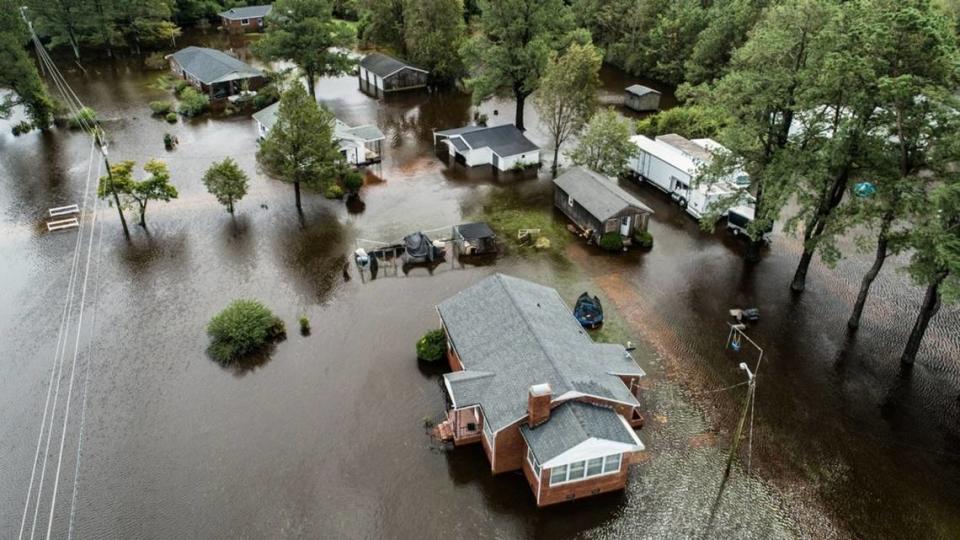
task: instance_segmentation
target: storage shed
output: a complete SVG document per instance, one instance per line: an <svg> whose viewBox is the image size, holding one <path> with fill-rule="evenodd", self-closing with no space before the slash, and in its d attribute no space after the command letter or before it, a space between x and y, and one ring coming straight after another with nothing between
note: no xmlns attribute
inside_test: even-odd
<svg viewBox="0 0 960 540"><path fill-rule="evenodd" d="M462 255L481 255L493 253L497 252L496 235L487 223L481 222L475 223L467 223L454 226L452 233L453 239Z"/></svg>
<svg viewBox="0 0 960 540"><path fill-rule="evenodd" d="M659 108L661 93L651 88L639 84L635 84L625 88L625 105L629 108L639 112L657 111Z"/></svg>
<svg viewBox="0 0 960 540"><path fill-rule="evenodd" d="M370 95L379 98L388 93L427 87L429 72L399 59L380 53L372 53L363 58L360 62L358 71L359 85L360 90Z"/></svg>
<svg viewBox="0 0 960 540"><path fill-rule="evenodd" d="M587 233L592 240L597 241L605 233L618 231L624 239L631 239L637 230L646 230L650 216L654 213L652 209L618 186L614 181L584 167L577 166L569 169L554 180L555 192L555 206L577 225Z"/></svg>

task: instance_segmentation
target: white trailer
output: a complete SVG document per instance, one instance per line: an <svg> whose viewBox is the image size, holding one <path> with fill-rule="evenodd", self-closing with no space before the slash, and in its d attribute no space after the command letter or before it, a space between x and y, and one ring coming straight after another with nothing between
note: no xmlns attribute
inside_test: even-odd
<svg viewBox="0 0 960 540"><path fill-rule="evenodd" d="M697 182L700 172L708 163L709 153L706 149L697 146L700 152L694 152L694 143L676 135L659 137L657 141L638 134L630 139L638 148L639 152L628 164L628 168L637 176L666 192L692 216L699 220L720 200L734 193L734 188L724 181L708 185ZM669 143L678 141L673 139L681 140L692 146L684 149ZM726 214L725 209L720 215Z"/></svg>

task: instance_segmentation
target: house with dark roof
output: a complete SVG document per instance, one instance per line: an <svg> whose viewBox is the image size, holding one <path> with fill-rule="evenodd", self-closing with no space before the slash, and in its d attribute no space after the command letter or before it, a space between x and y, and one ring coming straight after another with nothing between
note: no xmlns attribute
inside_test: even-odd
<svg viewBox="0 0 960 540"><path fill-rule="evenodd" d="M219 50L201 47L190 46L167 56L171 71L191 84L214 100L237 94L244 90L256 90L267 83L263 72Z"/></svg>
<svg viewBox="0 0 960 540"><path fill-rule="evenodd" d="M370 124L355 126L350 126L339 119L335 119L333 136L346 162L355 166L363 166L378 163L382 160L381 145L386 136L377 126ZM280 104L277 102L253 114L257 129L257 137L261 140L266 137L276 122Z"/></svg>
<svg viewBox="0 0 960 540"><path fill-rule="evenodd" d="M221 18L221 24L224 29L237 32L260 31L264 28L266 22L266 18L272 10L272 5L242 6L229 9L218 14Z"/></svg>
<svg viewBox="0 0 960 540"><path fill-rule="evenodd" d="M580 228L589 239L597 243L604 234L616 232L620 234L625 245L629 245L637 231L646 231L653 210L616 184L616 180L608 178L582 166L573 166L553 180L555 206Z"/></svg>
<svg viewBox="0 0 960 540"><path fill-rule="evenodd" d="M427 87L429 72L404 61L382 53L374 52L364 57L359 63L358 76L360 90L379 99L388 93Z"/></svg>
<svg viewBox="0 0 960 540"><path fill-rule="evenodd" d="M630 465L644 448L634 429L643 426L637 399L639 380L645 374L622 345L595 343L580 325L555 289L498 273L483 280L440 303L437 309L447 340L447 356L452 372L443 375L448 405L447 419L437 427L439 436L458 445L481 443L494 474L522 470L539 507L624 488Z"/></svg>
<svg viewBox="0 0 960 540"><path fill-rule="evenodd" d="M629 108L639 112L657 111L659 108L661 93L651 88L639 84L635 84L625 88L625 97L624 104Z"/></svg>
<svg viewBox="0 0 960 540"><path fill-rule="evenodd" d="M527 166L540 166L540 149L512 124L497 126L470 126L434 132L434 146L441 142L446 145L448 154L456 160L470 167L484 165L491 165L500 170L504 171Z"/></svg>

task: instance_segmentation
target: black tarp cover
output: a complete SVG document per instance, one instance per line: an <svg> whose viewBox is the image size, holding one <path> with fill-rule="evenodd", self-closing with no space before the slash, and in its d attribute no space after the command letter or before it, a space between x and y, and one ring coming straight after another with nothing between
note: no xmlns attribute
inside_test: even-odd
<svg viewBox="0 0 960 540"><path fill-rule="evenodd" d="M408 263L413 263L432 262L441 258L443 254L441 249L433 246L432 242L426 235L421 232L417 232L404 237L404 260Z"/></svg>

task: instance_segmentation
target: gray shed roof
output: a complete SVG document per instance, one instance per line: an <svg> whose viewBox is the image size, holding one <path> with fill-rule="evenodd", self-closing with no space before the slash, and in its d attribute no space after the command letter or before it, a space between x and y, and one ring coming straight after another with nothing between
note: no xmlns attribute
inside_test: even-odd
<svg viewBox="0 0 960 540"><path fill-rule="evenodd" d="M456 141L461 138L472 149L489 147L492 151L502 157L507 157L535 150L540 150L538 146L524 136L523 132L511 124L490 127L480 126L470 126L434 132L436 136L448 137L458 149L464 150Z"/></svg>
<svg viewBox="0 0 960 540"><path fill-rule="evenodd" d="M637 84L635 84L626 88L626 92L639 96L642 96L648 94L655 94L660 95L660 92L649 87Z"/></svg>
<svg viewBox="0 0 960 540"><path fill-rule="evenodd" d="M245 6L232 8L223 12L218 13L220 16L231 20L235 20L266 17L272 11L272 5L267 5Z"/></svg>
<svg viewBox="0 0 960 540"><path fill-rule="evenodd" d="M456 408L479 404L490 427L496 431L526 416L529 386L549 382L555 398L574 391L636 406L637 401L617 375L644 375L643 371L620 344L595 344L574 318L571 310L562 300L556 290L528 281L496 273L439 304L437 309L465 370L444 375Z"/></svg>
<svg viewBox="0 0 960 540"><path fill-rule="evenodd" d="M653 210L617 185L614 181L579 165L567 170L553 181L555 185L564 191L592 215L602 221L609 219L625 209L630 208L646 213L653 214Z"/></svg>
<svg viewBox="0 0 960 540"><path fill-rule="evenodd" d="M276 102L253 114L253 118L261 124L268 132L276 122L279 108L279 102Z"/></svg>
<svg viewBox="0 0 960 540"><path fill-rule="evenodd" d="M360 66L373 73L381 77L386 77L404 68L416 70L425 73L429 73L423 69L406 62L382 53L375 52L364 57L360 62Z"/></svg>
<svg viewBox="0 0 960 540"><path fill-rule="evenodd" d="M219 50L193 46L189 46L171 55L181 68L201 81L206 84L258 77L263 77L263 72Z"/></svg>
<svg viewBox="0 0 960 540"><path fill-rule="evenodd" d="M633 445L636 444L633 435L621 419L620 415L611 409L577 401L571 401L562 404L552 410L548 421L536 427L532 428L525 424L521 426L521 433L540 464L545 463L572 448L592 438L601 439Z"/></svg>

